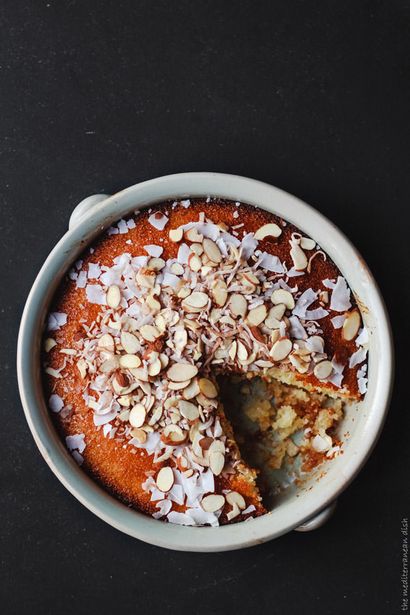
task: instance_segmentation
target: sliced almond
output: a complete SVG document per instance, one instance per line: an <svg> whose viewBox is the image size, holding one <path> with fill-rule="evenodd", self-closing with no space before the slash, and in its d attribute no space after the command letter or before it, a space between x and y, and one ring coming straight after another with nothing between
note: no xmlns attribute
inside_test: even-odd
<svg viewBox="0 0 410 615"><path fill-rule="evenodd" d="M198 383L199 385L200 392L206 397L212 399L217 397L218 393L217 389L215 385L212 381L207 378L200 378Z"/></svg>
<svg viewBox="0 0 410 615"><path fill-rule="evenodd" d="M131 369L138 368L141 364L141 360L137 355L133 354L125 354L120 357L119 362L120 367L124 368L125 369Z"/></svg>
<svg viewBox="0 0 410 615"><path fill-rule="evenodd" d="M52 338L47 338L44 343L44 351L48 353L51 349L57 345L57 342Z"/></svg>
<svg viewBox="0 0 410 615"><path fill-rule="evenodd" d="M201 243L194 243L190 245L190 247L191 251L195 253L197 256L201 256L203 253L203 247Z"/></svg>
<svg viewBox="0 0 410 615"><path fill-rule="evenodd" d="M147 438L147 434L143 429L137 428L133 428L131 431L131 435L138 440L138 442L142 444L146 442Z"/></svg>
<svg viewBox="0 0 410 615"><path fill-rule="evenodd" d="M185 231L185 236L188 241L192 242L201 243L203 239L203 236L199 233L195 227L193 227Z"/></svg>
<svg viewBox="0 0 410 615"><path fill-rule="evenodd" d="M209 457L209 462L211 471L212 471L215 476L219 476L223 470L225 463L225 459L224 455L220 452L212 452Z"/></svg>
<svg viewBox="0 0 410 615"><path fill-rule="evenodd" d="M238 360L242 362L247 360L248 358L248 351L245 345L239 340L238 339L237 346L237 354Z"/></svg>
<svg viewBox="0 0 410 615"><path fill-rule="evenodd" d="M173 391L182 390L186 388L190 383L192 381L188 380L185 380L187 381L175 382L169 381L168 384L168 389Z"/></svg>
<svg viewBox="0 0 410 615"><path fill-rule="evenodd" d="M288 356L292 349L292 343L290 339L286 338L281 338L274 343L270 351L270 355L274 361L282 361Z"/></svg>
<svg viewBox="0 0 410 615"><path fill-rule="evenodd" d="M248 313L246 321L249 326L259 326L265 319L267 315L267 309L265 304L262 304L250 310Z"/></svg>
<svg viewBox="0 0 410 615"><path fill-rule="evenodd" d="M325 360L316 364L314 368L314 374L319 380L323 380L328 378L331 374L333 370L333 368L332 364L329 360Z"/></svg>
<svg viewBox="0 0 410 615"><path fill-rule="evenodd" d="M279 237L282 233L281 228L277 224L273 223L268 223L259 228L254 235L254 238L259 241L264 239L269 236L271 236L275 238Z"/></svg>
<svg viewBox="0 0 410 615"><path fill-rule="evenodd" d="M177 351L181 352L185 347L187 344L188 339L188 335L186 329L183 327L178 327L175 331L174 337L173 338L173 342Z"/></svg>
<svg viewBox="0 0 410 615"><path fill-rule="evenodd" d="M157 257L154 257L149 260L148 264L148 268L154 270L154 271L158 271L162 270L165 266L165 261L161 258Z"/></svg>
<svg viewBox="0 0 410 615"><path fill-rule="evenodd" d="M219 264L222 259L222 255L220 250L216 243L212 240L208 238L203 239L203 245L204 251L211 262Z"/></svg>
<svg viewBox="0 0 410 615"><path fill-rule="evenodd" d="M284 289L275 289L272 294L271 299L274 305L283 304L289 309L292 310L295 306L295 302L292 293Z"/></svg>
<svg viewBox="0 0 410 615"><path fill-rule="evenodd" d="M161 305L159 301L155 298L155 297L152 293L147 296L146 300L146 304L149 308L152 313L156 313L157 312L161 309Z"/></svg>
<svg viewBox="0 0 410 615"><path fill-rule="evenodd" d="M103 373L109 373L117 369L119 364L118 358L113 356L112 358L108 359L101 364L99 368L99 371Z"/></svg>
<svg viewBox="0 0 410 615"><path fill-rule="evenodd" d="M316 245L316 243L313 239L305 237L302 237L300 240L300 245L302 249L310 251L314 249Z"/></svg>
<svg viewBox="0 0 410 615"><path fill-rule="evenodd" d="M87 362L83 359L81 359L77 361L77 364L76 364L81 376L84 379L86 377L88 368Z"/></svg>
<svg viewBox="0 0 410 615"><path fill-rule="evenodd" d="M141 268L136 275L136 280L137 284L145 288L152 288L155 286L156 274L153 270L146 268Z"/></svg>
<svg viewBox="0 0 410 615"><path fill-rule="evenodd" d="M305 254L298 243L292 242L291 246L290 255L292 259L294 267L297 271L301 271L305 270L308 264L307 258Z"/></svg>
<svg viewBox="0 0 410 615"><path fill-rule="evenodd" d="M160 332L155 326L146 324L148 325L143 325L140 329L140 333L143 338L144 339L149 342L154 342L161 334Z"/></svg>
<svg viewBox="0 0 410 615"><path fill-rule="evenodd" d="M248 305L246 300L244 296L237 293L231 295L229 302L229 308L232 314L235 316L245 317L248 309Z"/></svg>
<svg viewBox="0 0 410 615"><path fill-rule="evenodd" d="M114 352L115 348L115 344L114 339L109 333L107 333L98 338L97 342L98 348L102 348L109 351L110 352Z"/></svg>
<svg viewBox="0 0 410 615"><path fill-rule="evenodd" d="M140 344L137 338L134 334L127 332L123 331L120 338L121 344L124 350L128 354L134 354L140 350Z"/></svg>
<svg viewBox="0 0 410 615"><path fill-rule="evenodd" d="M156 482L157 488L161 491L165 493L169 491L172 487L174 483L174 476L172 468L168 466L161 468L156 477Z"/></svg>
<svg viewBox="0 0 410 615"><path fill-rule="evenodd" d="M169 237L171 241L176 243L180 242L183 236L183 229L181 228L177 228L175 229L171 229L169 232Z"/></svg>
<svg viewBox="0 0 410 615"><path fill-rule="evenodd" d="M115 309L120 305L121 299L121 293L119 288L117 285L113 285L108 288L108 289L106 297L107 304L110 308Z"/></svg>
<svg viewBox="0 0 410 615"><path fill-rule="evenodd" d="M129 421L132 427L139 428L144 424L146 416L146 409L141 403L137 403L131 410L129 416Z"/></svg>
<svg viewBox="0 0 410 615"><path fill-rule="evenodd" d="M232 510L227 513L227 520L230 521L237 517L240 513L241 512L239 508L235 503L232 507Z"/></svg>
<svg viewBox="0 0 410 615"><path fill-rule="evenodd" d="M342 330L342 335L344 340L349 341L353 340L357 336L361 323L361 317L359 312L356 308L346 314L346 317L343 323Z"/></svg>
<svg viewBox="0 0 410 615"><path fill-rule="evenodd" d="M202 261L200 257L193 253L189 255L188 260L188 265L192 271L197 272L201 269L202 265Z"/></svg>
<svg viewBox="0 0 410 615"><path fill-rule="evenodd" d="M182 416L189 421L193 421L199 418L199 409L197 405L189 401L184 400L180 400L178 406L179 409Z"/></svg>
<svg viewBox="0 0 410 615"><path fill-rule="evenodd" d="M183 275L184 271L184 270L183 266L179 263L176 262L171 265L171 272L176 275Z"/></svg>
<svg viewBox="0 0 410 615"><path fill-rule="evenodd" d="M178 425L174 424L170 424L165 426L163 430L161 438L164 443L171 444L179 444L186 440L188 432L181 429Z"/></svg>
<svg viewBox="0 0 410 615"><path fill-rule="evenodd" d="M188 381L197 375L198 371L197 366L187 363L174 363L167 371L167 375L170 380L174 382L179 382Z"/></svg>
<svg viewBox="0 0 410 615"><path fill-rule="evenodd" d="M198 385L198 380L194 379L195 380L192 380L188 386L184 388L182 394L184 398L184 399L189 400L195 398L200 392L199 383Z"/></svg>
<svg viewBox="0 0 410 615"><path fill-rule="evenodd" d="M231 491L230 493L226 494L226 499L228 503L232 506L237 506L240 510L244 510L246 508L246 504L245 500L241 494L235 491Z"/></svg>
<svg viewBox="0 0 410 615"><path fill-rule="evenodd" d="M215 512L219 510L224 506L225 502L225 498L223 495L211 494L202 498L201 505L204 511L209 512Z"/></svg>
<svg viewBox="0 0 410 615"><path fill-rule="evenodd" d="M235 358L237 353L237 342L235 341L234 340L229 348L228 354L232 361L236 359Z"/></svg>
<svg viewBox="0 0 410 615"><path fill-rule="evenodd" d="M218 307L223 307L227 301L228 295L226 283L222 279L212 286L211 292L213 299L215 303Z"/></svg>
<svg viewBox="0 0 410 615"><path fill-rule="evenodd" d="M162 368L162 364L159 358L154 361L148 365L148 375L152 377L153 377L157 376L160 372Z"/></svg>
<svg viewBox="0 0 410 615"><path fill-rule="evenodd" d="M205 293L197 291L198 292L193 292L183 300L181 304L183 308L187 311L196 312L200 311L205 308L208 303L209 299L208 295Z"/></svg>

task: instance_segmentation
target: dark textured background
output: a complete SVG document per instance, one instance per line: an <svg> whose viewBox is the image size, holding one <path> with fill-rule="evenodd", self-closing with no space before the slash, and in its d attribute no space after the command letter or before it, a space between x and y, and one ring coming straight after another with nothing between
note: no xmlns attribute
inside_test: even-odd
<svg viewBox="0 0 410 615"><path fill-rule="evenodd" d="M171 1L2 0L0 7L0 231L1 270L0 503L1 613L8 614L171 613L252 613L389 614L400 613L401 517L408 515L409 415L407 387L409 349L405 325L409 312L408 269L409 175L410 3L390 1ZM71 210L88 193L110 192L147 178L187 170L209 170L238 173L270 182L307 200L341 227L361 250L382 287L395 329L398 361L395 393L383 436L365 469L340 499L337 513L324 529L308 534L291 533L270 543L245 551L221 554L184 554L157 549L122 535L92 515L67 493L40 457L23 416L16 385L15 346L20 314L32 281L49 251L65 231Z"/></svg>

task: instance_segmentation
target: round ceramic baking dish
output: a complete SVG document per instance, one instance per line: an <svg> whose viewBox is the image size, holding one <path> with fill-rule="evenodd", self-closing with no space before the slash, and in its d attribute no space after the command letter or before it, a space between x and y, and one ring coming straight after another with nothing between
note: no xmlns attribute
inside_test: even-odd
<svg viewBox="0 0 410 615"><path fill-rule="evenodd" d="M69 230L49 255L34 283L26 303L19 332L17 365L20 394L28 424L39 449L51 469L70 492L90 510L116 528L134 537L159 546L185 551L219 551L242 548L262 543L294 529L305 531L320 526L332 512L337 497L357 474L369 455L377 439L387 412L393 375L393 357L390 327L384 304L375 281L361 256L341 232L329 221L307 204L277 188L255 180L237 176L204 172L171 175L140 183L111 196L95 195L84 200L75 209L70 219ZM79 468L61 442L51 422L42 391L40 356L41 338L45 319L50 301L63 276L85 247L104 229L129 212L165 199L212 196L253 204L284 217L317 241L335 262L353 290L369 333L369 374L368 391L361 403L348 405L340 430L341 434L350 434L343 444L344 454L326 463L325 473L322 466L320 481L314 473L302 487L286 489L278 498L272 511L261 517L242 523L215 528L184 527L157 521L125 506L102 489Z"/></svg>

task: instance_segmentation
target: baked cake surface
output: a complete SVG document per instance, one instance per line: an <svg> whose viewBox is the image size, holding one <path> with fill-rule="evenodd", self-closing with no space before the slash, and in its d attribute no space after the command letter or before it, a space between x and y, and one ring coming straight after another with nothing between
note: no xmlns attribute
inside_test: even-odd
<svg viewBox="0 0 410 615"><path fill-rule="evenodd" d="M244 520L266 512L256 483L256 472L244 462L221 404L217 380L219 374L235 374L247 378L258 376L299 389L313 393L339 399L359 399L366 391L366 334L356 302L340 271L315 242L286 221L253 206L223 201L197 199L163 203L121 221L98 239L69 273L54 300L44 344L45 385L50 407L58 427L75 459L115 496L153 517L187 525L216 525ZM293 425L308 427L319 461L338 447L328 432L334 420L317 421L323 403L316 403L317 411L312 423L300 422L299 409L293 409ZM280 410L272 425L287 436L290 410ZM340 403L333 416L340 419Z"/></svg>

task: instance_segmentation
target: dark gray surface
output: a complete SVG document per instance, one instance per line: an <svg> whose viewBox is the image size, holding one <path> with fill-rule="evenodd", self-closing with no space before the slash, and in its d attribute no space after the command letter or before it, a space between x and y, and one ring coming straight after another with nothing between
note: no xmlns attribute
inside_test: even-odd
<svg viewBox="0 0 410 615"><path fill-rule="evenodd" d="M401 518L409 513L408 471L409 467L408 346L405 323L408 318L409 136L409 3L396 1L256 2L121 1L113 2L3 0L0 6L0 87L1 309L0 550L1 566L0 611L5 614L162 613L255 613L391 614L401 612ZM241 552L208 555L168 552L127 538L97 519L69 495L41 459L24 420L16 386L15 347L20 314L30 286L47 254L65 230L71 210L85 195L103 191L110 192L147 178L186 170L210 170L242 174L273 183L310 202L342 228L362 252L382 287L396 332L398 367L393 403L382 438L364 470L340 500L336 516L323 529L307 535L291 533L271 543Z"/></svg>

